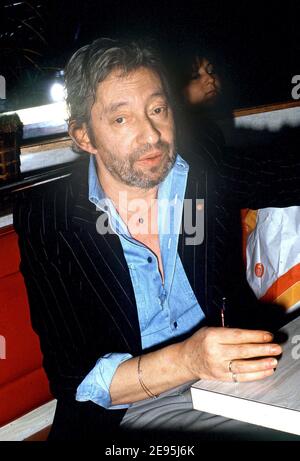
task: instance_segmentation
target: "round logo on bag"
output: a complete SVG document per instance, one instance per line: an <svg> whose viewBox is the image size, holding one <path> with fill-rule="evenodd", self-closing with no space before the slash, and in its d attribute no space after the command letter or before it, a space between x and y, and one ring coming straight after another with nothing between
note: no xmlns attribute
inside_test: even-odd
<svg viewBox="0 0 300 461"><path fill-rule="evenodd" d="M259 278L261 278L263 276L264 272L264 265L261 263L257 263L255 266L255 275Z"/></svg>

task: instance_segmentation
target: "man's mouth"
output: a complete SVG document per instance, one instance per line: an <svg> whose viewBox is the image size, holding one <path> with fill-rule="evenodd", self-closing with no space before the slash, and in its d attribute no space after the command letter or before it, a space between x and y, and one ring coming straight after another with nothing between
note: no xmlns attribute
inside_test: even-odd
<svg viewBox="0 0 300 461"><path fill-rule="evenodd" d="M150 154L148 154L142 157L138 160L138 162L150 164L155 163L159 161L160 161L161 157L162 157L162 153L159 151L157 151Z"/></svg>

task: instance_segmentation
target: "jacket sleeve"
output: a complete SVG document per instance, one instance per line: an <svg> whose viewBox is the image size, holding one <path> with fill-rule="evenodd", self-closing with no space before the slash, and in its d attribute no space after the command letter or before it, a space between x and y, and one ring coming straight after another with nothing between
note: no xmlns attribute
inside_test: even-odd
<svg viewBox="0 0 300 461"><path fill-rule="evenodd" d="M112 352L106 344L109 321L102 312L92 296L88 296L90 288L86 286L72 252L65 242L71 239L73 235L67 235L67 230L58 224L53 210L59 199L65 204L58 187L55 194L41 193L37 190L28 194L21 194L15 204L14 213L14 226L19 238L19 245L21 260L20 269L26 286L33 329L38 334L43 355L43 365L48 376L51 390L54 396L75 399L77 388L87 375L93 368L100 357Z"/></svg>

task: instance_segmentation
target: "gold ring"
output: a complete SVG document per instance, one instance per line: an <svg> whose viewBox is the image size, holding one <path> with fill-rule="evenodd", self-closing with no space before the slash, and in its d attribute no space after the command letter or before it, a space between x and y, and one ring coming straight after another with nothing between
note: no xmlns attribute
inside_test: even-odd
<svg viewBox="0 0 300 461"><path fill-rule="evenodd" d="M232 361L231 359L228 365L228 368L230 373L233 373L232 368L233 359Z"/></svg>
<svg viewBox="0 0 300 461"><path fill-rule="evenodd" d="M237 374L232 372L232 381L236 383L238 382L237 378Z"/></svg>

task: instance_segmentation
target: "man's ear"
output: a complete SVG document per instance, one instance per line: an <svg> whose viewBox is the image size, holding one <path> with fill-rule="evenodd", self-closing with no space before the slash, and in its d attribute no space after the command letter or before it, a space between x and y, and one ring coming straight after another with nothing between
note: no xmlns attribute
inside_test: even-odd
<svg viewBox="0 0 300 461"><path fill-rule="evenodd" d="M82 150L90 153L95 155L97 153L97 149L92 145L88 132L86 125L86 124L81 125L83 126L78 127L75 122L71 122L68 129L69 133L70 136L77 146Z"/></svg>

